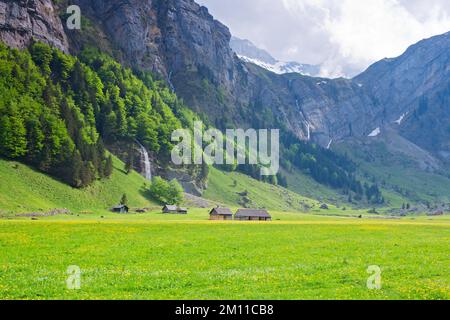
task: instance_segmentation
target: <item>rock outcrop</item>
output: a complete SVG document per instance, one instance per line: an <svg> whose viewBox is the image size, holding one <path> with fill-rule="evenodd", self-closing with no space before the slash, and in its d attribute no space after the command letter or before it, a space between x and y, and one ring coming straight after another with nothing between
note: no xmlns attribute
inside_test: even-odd
<svg viewBox="0 0 450 320"><path fill-rule="evenodd" d="M450 160L450 32L424 40L412 46L400 57L393 59L385 59L373 65L365 72L354 79L366 87L368 95L372 100L377 102L377 118L398 131L404 137L426 150Z"/></svg>
<svg viewBox="0 0 450 320"><path fill-rule="evenodd" d="M68 53L68 42L60 19L53 5L51 0L2 0L0 3L0 40L12 47L21 48L28 46L33 39L45 42L62 50Z"/></svg>
<svg viewBox="0 0 450 320"><path fill-rule="evenodd" d="M450 96L450 33L420 42L409 49L399 58L382 60L354 79L327 79L307 77L296 74L277 75L250 63L243 63L230 48L231 35L228 28L213 18L205 7L200 6L193 0L74 0L70 2L80 6L84 17L102 34L96 38L108 41L110 50L121 62L135 68L151 71L160 74L176 92L193 110L207 115L210 121L219 128L230 126L261 128L277 127L304 140L310 140L327 147L350 138L366 139L374 132L395 132L412 143L436 155L450 159L450 112L448 108ZM0 39L13 47L24 47L34 38L51 44L65 51L69 49L68 38L73 53L78 49L83 32L65 32L51 0L0 0ZM91 34L91 44L98 45Z"/></svg>
<svg viewBox="0 0 450 320"><path fill-rule="evenodd" d="M133 67L154 72L160 73L170 85L194 110L205 112L218 119L223 113L223 106L227 106L231 103L223 101L227 97L238 97L242 95L237 84L240 78L239 71L243 68L229 46L231 35L227 27L217 21L209 14L207 9L190 0L111 0L107 1L99 0L74 0L80 6L84 15L101 28L102 32L108 36L112 47L117 48L116 52L121 52L116 57L124 63Z"/></svg>

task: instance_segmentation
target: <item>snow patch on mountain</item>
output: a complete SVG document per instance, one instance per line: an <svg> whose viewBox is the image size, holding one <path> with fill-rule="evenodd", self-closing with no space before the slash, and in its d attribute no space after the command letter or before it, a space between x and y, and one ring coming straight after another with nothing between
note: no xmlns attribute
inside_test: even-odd
<svg viewBox="0 0 450 320"><path fill-rule="evenodd" d="M246 56L240 55L238 53L238 56L242 61L252 63L277 74L298 73L307 76L318 76L318 72L321 70L316 70L314 66L302 64L294 62L285 62L277 61L276 63L272 64L256 59L250 58Z"/></svg>
<svg viewBox="0 0 450 320"><path fill-rule="evenodd" d="M307 76L319 77L321 69L320 66L306 64L302 64L297 62L282 62L272 57L268 52L257 47L251 42L248 40L244 40L234 37L231 38L230 45L233 50L242 61L252 63L277 74L298 73Z"/></svg>
<svg viewBox="0 0 450 320"><path fill-rule="evenodd" d="M398 120L395 121L395 123L398 123L396 124L401 125L402 122L407 115L407 113L404 113L404 114L400 116Z"/></svg>
<svg viewBox="0 0 450 320"><path fill-rule="evenodd" d="M368 137L376 137L381 134L381 129L378 127L369 134Z"/></svg>

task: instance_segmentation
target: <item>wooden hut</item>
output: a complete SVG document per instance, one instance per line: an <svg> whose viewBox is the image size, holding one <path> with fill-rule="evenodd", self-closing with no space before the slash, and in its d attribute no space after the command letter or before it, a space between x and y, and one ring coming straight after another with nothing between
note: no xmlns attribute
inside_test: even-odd
<svg viewBox="0 0 450 320"><path fill-rule="evenodd" d="M212 209L209 214L210 214L210 220L233 220L233 215L230 209L228 208L222 208L218 207Z"/></svg>
<svg viewBox="0 0 450 320"><path fill-rule="evenodd" d="M177 213L177 206L175 205L166 205L162 208L162 212L166 214Z"/></svg>
<svg viewBox="0 0 450 320"><path fill-rule="evenodd" d="M119 213L128 213L129 211L129 207L125 205L119 205L112 208L113 213L114 212Z"/></svg>
<svg viewBox="0 0 450 320"><path fill-rule="evenodd" d="M244 221L271 221L272 219L271 215L269 214L267 210L263 209L238 209L234 217L235 220Z"/></svg>
<svg viewBox="0 0 450 320"><path fill-rule="evenodd" d="M175 205L166 205L162 208L162 212L165 214L186 214L188 213L188 209L186 208L179 207Z"/></svg>

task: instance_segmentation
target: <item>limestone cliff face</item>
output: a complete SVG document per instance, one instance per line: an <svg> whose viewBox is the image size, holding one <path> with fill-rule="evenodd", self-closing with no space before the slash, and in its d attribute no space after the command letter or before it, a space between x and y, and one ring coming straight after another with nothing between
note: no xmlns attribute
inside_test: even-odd
<svg viewBox="0 0 450 320"><path fill-rule="evenodd" d="M162 75L191 108L198 112L206 114L215 126L236 125L242 127L282 127L302 139L315 141L327 147L331 140L337 141L353 135L368 135L372 130L373 102L366 94L365 90L350 80L333 80L304 77L297 74L277 75L250 64L245 64L235 55L230 46L231 35L227 27L214 19L205 7L200 6L192 0L75 0L85 15L102 28L102 32L108 36L114 48L121 53L119 57L125 63L137 68L156 72ZM361 106L364 106L365 117L362 117ZM267 119L267 113L272 115Z"/></svg>
<svg viewBox="0 0 450 320"><path fill-rule="evenodd" d="M116 57L132 67L159 73L188 105L196 111L208 114L213 122L216 118L222 121L225 113L231 114L232 106L241 104L236 102L247 94L241 86L245 78L242 65L229 46L231 35L227 27L214 19L205 7L200 6L193 0L77 0L72 1L80 6L83 14L100 27L103 33L107 35L116 53ZM242 118L238 116L228 120L232 122L242 122Z"/></svg>
<svg viewBox="0 0 450 320"><path fill-rule="evenodd" d="M378 104L378 119L382 119L384 123L396 129L401 135L424 149L450 160L450 32L424 40L412 46L400 57L393 59L385 59L375 64L354 80L363 83L367 88L368 96Z"/></svg>
<svg viewBox="0 0 450 320"><path fill-rule="evenodd" d="M99 25L120 54L121 61L134 67L160 73L192 109L205 114L218 127L229 124L244 127L281 127L302 139L314 141L324 146L353 137L365 138L378 127L389 126L400 129L402 135L421 145L427 144L426 139L418 136L418 124L408 126L409 121L405 121L400 128L393 124L403 115L412 112L425 91L437 90L447 83L449 36L417 44L397 59L386 60L376 64L360 76L351 80L341 79L333 80L307 77L296 74L277 75L251 64L247 64L238 59L229 46L231 36L229 30L209 14L207 9L189 0L75 0L90 19ZM445 127L440 126L438 135L442 136Z"/></svg>
<svg viewBox="0 0 450 320"><path fill-rule="evenodd" d="M23 48L27 46L34 39L48 43L68 53L68 43L60 20L51 0L2 0L0 3L0 40L12 47Z"/></svg>
<svg viewBox="0 0 450 320"><path fill-rule="evenodd" d="M296 74L277 75L251 64L242 62L233 52L229 44L231 36L228 28L213 18L205 7L200 6L193 0L74 0L70 2L80 6L84 17L91 21L95 31L89 38L93 46L107 41L108 51L127 66L159 73L186 103L197 112L207 115L212 124L220 128L231 126L262 128L280 128L302 139L316 142L325 147L352 137L364 139L375 130L394 132L425 149L450 158L450 116L448 107L450 92L450 33L420 42L409 49L399 58L380 61L352 80L340 79L335 80L307 77ZM83 45L81 39L83 32L64 32L62 25L50 0L0 0L0 39L13 47L24 47L34 38L44 41L66 51L70 48L73 53Z"/></svg>

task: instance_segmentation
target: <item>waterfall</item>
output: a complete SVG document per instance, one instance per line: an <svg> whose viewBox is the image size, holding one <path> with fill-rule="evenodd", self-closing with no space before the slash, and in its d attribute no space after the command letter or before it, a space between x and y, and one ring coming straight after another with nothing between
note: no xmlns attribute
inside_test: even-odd
<svg viewBox="0 0 450 320"><path fill-rule="evenodd" d="M171 80L172 78L172 71L170 71L168 75L168 80L167 78L169 86L172 92L175 92L175 89L173 84Z"/></svg>
<svg viewBox="0 0 450 320"><path fill-rule="evenodd" d="M311 125L308 121L302 109L299 104L298 100L296 98L295 103L298 110L299 108L302 115L305 120L303 122L306 127L307 131L307 138L306 136L307 141L310 141L311 139Z"/></svg>
<svg viewBox="0 0 450 320"><path fill-rule="evenodd" d="M330 150L328 149L330 149L333 142L333 139L331 139L328 144L326 149Z"/></svg>
<svg viewBox="0 0 450 320"><path fill-rule="evenodd" d="M310 141L311 139L311 127L309 123L309 122L306 121L305 124L306 122L307 130L307 141Z"/></svg>
<svg viewBox="0 0 450 320"><path fill-rule="evenodd" d="M151 181L152 179L151 164L150 160L149 155L146 149L140 142L136 140L136 141L140 148L141 158L141 164L143 164L143 170L142 174L146 179Z"/></svg>

